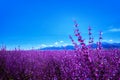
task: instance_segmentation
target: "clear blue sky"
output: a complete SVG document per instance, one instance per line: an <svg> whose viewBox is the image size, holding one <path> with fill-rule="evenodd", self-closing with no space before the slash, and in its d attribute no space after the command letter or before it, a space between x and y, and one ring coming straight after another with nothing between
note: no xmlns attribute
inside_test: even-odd
<svg viewBox="0 0 120 80"><path fill-rule="evenodd" d="M120 33L120 0L0 0L0 44L4 43L9 47L7 48L12 48L18 45L20 45L25 48L33 46L35 47L37 46L38 47L42 44L47 44L45 45L53 44L60 41L64 41L64 43L70 43L70 41L68 37L69 34L73 34L73 24L74 26L73 20L76 19L80 25L79 28L84 38L87 40L87 29L88 25L91 25L93 29L94 34L93 35L96 42L98 36L97 34L99 30L103 30L103 35L104 41L111 42L120 42L120 37L119 39Z"/></svg>

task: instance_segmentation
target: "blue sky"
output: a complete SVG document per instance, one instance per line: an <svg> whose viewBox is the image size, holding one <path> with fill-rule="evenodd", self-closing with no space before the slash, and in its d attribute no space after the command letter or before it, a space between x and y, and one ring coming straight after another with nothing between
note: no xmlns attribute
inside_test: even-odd
<svg viewBox="0 0 120 80"><path fill-rule="evenodd" d="M88 39L87 30L89 24L93 29L93 35L95 39L96 42L98 38L98 31L102 30L103 32L103 36L104 40L102 41L113 42L120 42L120 37L119 39L120 33L120 1L118 0L1 0L0 3L0 44L4 44L9 48L13 48L18 46L19 45L23 48L31 48L32 46L37 48L38 47L48 45L54 45L61 44L59 45L66 44L70 44L71 42L68 37L69 34L73 35L73 28L74 30L73 24L74 26L73 20L75 19L80 24L79 28L82 34L83 38Z"/></svg>

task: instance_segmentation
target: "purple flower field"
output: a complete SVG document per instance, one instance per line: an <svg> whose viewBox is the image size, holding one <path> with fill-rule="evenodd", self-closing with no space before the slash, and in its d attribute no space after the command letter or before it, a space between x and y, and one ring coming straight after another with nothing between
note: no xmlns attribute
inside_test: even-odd
<svg viewBox="0 0 120 80"><path fill-rule="evenodd" d="M102 32L100 31L96 49L93 49L91 45L94 41L93 39L91 30L92 30L90 26L88 28L89 41L87 46L79 31L78 25L76 21L74 22L75 24L74 34L77 38L78 43L74 41L74 40L71 35L69 37L72 42L74 46L75 50L31 50L23 50L17 49L10 51L8 49L7 51L5 46L2 47L0 51L0 80L120 80L120 50L118 49L103 49L102 46Z"/></svg>
<svg viewBox="0 0 120 80"><path fill-rule="evenodd" d="M81 52L71 51L61 51L36 51L21 51L7 51L1 50L0 53L0 80L119 80L120 78L120 50L114 49L110 49L112 50L101 50L100 52L96 50L91 50L90 49L89 54L85 54L80 51Z"/></svg>

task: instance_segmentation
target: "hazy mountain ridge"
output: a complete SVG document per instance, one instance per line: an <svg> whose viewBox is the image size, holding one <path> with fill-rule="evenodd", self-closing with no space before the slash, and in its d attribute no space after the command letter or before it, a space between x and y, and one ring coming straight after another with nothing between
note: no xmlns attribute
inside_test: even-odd
<svg viewBox="0 0 120 80"><path fill-rule="evenodd" d="M39 50L66 50L64 49L69 50L74 50L74 46L72 45L68 45L64 47L63 46L55 47L57 46L49 47L42 48ZM106 49L115 48L120 48L120 43L111 43L103 42L102 45L102 47ZM97 48L97 46L94 42L91 46L93 47L91 48Z"/></svg>

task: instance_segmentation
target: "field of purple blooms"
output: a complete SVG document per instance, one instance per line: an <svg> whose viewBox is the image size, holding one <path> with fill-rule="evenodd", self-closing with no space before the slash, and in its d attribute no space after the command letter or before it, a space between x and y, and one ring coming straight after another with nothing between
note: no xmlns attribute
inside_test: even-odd
<svg viewBox="0 0 120 80"><path fill-rule="evenodd" d="M110 50L100 50L102 51L94 50L89 50L89 52L90 53L86 54L81 51L40 51L35 50L27 51L17 50L13 51L9 51L1 50L0 53L0 80L120 80L120 50L116 49L112 49Z"/></svg>
<svg viewBox="0 0 120 80"><path fill-rule="evenodd" d="M74 36L76 36L78 42L75 42L71 35L69 37L73 44L75 48L75 50L54 50L52 51L48 50L44 51L40 50L24 50L16 49L12 51L7 51L5 48L7 47L3 47L0 51L0 80L120 80L120 49L103 49L102 46L102 33L100 30L96 49L93 49L91 45L93 43L93 39L91 30L92 30L90 26L88 27L89 43L87 46L84 41L79 31L78 25L76 21L75 22Z"/></svg>

